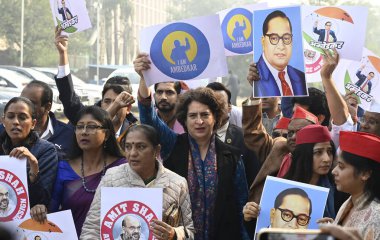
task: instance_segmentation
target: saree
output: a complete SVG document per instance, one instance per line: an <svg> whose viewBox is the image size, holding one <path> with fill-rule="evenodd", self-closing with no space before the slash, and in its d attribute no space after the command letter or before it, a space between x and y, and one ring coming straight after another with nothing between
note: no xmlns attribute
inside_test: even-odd
<svg viewBox="0 0 380 240"><path fill-rule="evenodd" d="M95 194L94 192L87 192L83 186L82 179L71 167L68 161L60 161L58 167L58 171L53 193L52 200L49 206L49 212L54 212L64 210L71 210L78 237L80 236L81 230ZM87 189L95 190L98 186L102 177L102 172L101 172L85 177ZM126 158L120 158L106 167L106 170L113 167L126 163Z"/></svg>

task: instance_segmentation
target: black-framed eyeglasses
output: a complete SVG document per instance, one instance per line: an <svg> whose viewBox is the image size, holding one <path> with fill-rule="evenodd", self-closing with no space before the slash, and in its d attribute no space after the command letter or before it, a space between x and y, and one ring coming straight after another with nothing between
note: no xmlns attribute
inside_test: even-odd
<svg viewBox="0 0 380 240"><path fill-rule="evenodd" d="M288 134L288 133L274 132L272 134L273 139L274 138L276 138L281 136L282 137L287 138Z"/></svg>
<svg viewBox="0 0 380 240"><path fill-rule="evenodd" d="M273 34L265 34L269 39L269 40L272 45L276 45L278 44L280 39L282 39L283 43L286 45L288 45L292 43L292 39L293 35L287 33L281 36L281 37L277 34L275 33L271 33Z"/></svg>
<svg viewBox="0 0 380 240"><path fill-rule="evenodd" d="M75 132L78 133L83 132L87 132L88 134L92 134L97 133L95 132L99 129L104 129L104 127L103 126L95 125L76 125L75 128Z"/></svg>
<svg viewBox="0 0 380 240"><path fill-rule="evenodd" d="M305 214L301 214L297 215L294 214L293 211L287 209L277 208L281 213L281 217L284 221L289 222L293 219L296 218L298 225L302 226L306 226L309 222L311 218L311 217Z"/></svg>

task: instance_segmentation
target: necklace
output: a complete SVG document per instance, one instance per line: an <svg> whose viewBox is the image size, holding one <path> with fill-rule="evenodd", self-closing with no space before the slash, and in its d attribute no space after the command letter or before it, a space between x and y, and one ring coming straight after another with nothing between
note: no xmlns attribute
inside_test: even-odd
<svg viewBox="0 0 380 240"><path fill-rule="evenodd" d="M87 188L86 183L86 181L84 171L84 167L83 154L81 157L81 175L83 176L81 176L83 188L84 188L86 192L93 193L97 192L96 191L96 189L91 189ZM105 175L106 169L106 160L104 160L104 163L103 168L101 174L101 178Z"/></svg>

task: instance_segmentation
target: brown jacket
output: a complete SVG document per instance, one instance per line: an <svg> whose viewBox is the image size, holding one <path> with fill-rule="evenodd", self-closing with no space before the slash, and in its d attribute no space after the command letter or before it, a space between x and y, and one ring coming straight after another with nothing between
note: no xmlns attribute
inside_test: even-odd
<svg viewBox="0 0 380 240"><path fill-rule="evenodd" d="M285 138L281 137L274 139L267 133L263 124L262 123L262 108L261 103L257 105L243 105L243 116L242 120L245 145L251 150L255 152L262 166L259 172L250 188L249 192L248 201L252 201L259 203L261 196L266 177L267 175L276 176L283 159L289 152Z"/></svg>

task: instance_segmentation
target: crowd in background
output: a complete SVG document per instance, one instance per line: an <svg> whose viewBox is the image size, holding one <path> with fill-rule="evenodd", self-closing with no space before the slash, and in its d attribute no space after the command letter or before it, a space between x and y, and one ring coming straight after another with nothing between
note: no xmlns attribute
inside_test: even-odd
<svg viewBox="0 0 380 240"><path fill-rule="evenodd" d="M333 223L320 229L343 239L380 239L380 153L380 113L378 103L373 102L371 108L358 118L357 114L358 104L351 92L341 97L332 78L332 74L339 61L339 53L325 51L324 63L321 74L324 91L310 87L308 97L266 98L260 99L248 96L241 109L232 105L237 94L231 85L231 91L221 83L215 82L203 87L184 91L180 82L157 83L151 88L147 87L143 74L151 65L148 54L139 53L134 62L135 71L141 76L137 100L133 98L129 80L124 77L109 78L103 88L101 101L93 106L83 106L72 84L68 56L68 36L61 36L58 28L55 41L59 56L58 74L55 79L68 123L57 120L52 112L52 90L45 82L33 81L26 85L20 96L12 99L6 104L0 128L0 154L27 159L28 184L32 218L40 222L46 221L46 214L63 210L71 210L78 237L82 239L100 239L100 209L101 187L116 187L163 188L163 214L173 205L181 206L182 219L174 226L164 221L154 220L150 227L156 239L252 239L257 218L261 212L259 204L266 176L273 176L324 187L330 189L323 217L319 223ZM276 226L276 214L281 217L285 224L292 224L291 228L303 228L308 220L294 216L287 222L280 207L285 203L285 196L273 214L272 226ZM141 234L131 231L137 229L132 219L125 219L120 239L139 239ZM256 64L248 65L248 82L259 81ZM131 109L136 100L140 117L134 117ZM1 205L0 215L6 214L7 209Z"/></svg>

